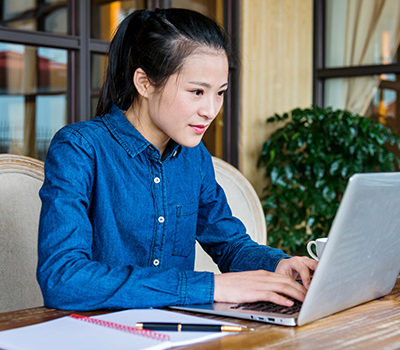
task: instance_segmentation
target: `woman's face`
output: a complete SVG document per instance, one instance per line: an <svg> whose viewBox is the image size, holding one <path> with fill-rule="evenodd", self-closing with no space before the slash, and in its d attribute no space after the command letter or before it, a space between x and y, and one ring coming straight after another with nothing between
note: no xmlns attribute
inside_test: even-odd
<svg viewBox="0 0 400 350"><path fill-rule="evenodd" d="M163 153L170 138L185 147L193 147L199 144L205 132L217 115L222 106L225 92L228 86L228 61L225 52L210 49L199 51L187 57L180 72L174 74L169 77L165 86L161 91L153 88L149 89L147 111L141 111L139 131Z"/></svg>

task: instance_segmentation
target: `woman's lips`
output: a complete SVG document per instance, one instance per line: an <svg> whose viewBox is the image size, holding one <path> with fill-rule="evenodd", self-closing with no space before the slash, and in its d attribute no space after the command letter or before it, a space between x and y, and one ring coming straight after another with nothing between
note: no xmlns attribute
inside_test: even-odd
<svg viewBox="0 0 400 350"><path fill-rule="evenodd" d="M206 130L207 129L207 125L190 125L190 126L194 131L195 133L199 134L203 134Z"/></svg>

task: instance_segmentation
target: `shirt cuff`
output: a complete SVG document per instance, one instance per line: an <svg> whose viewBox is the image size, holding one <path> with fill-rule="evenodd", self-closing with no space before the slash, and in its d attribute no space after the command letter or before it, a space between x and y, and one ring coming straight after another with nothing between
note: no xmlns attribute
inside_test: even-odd
<svg viewBox="0 0 400 350"><path fill-rule="evenodd" d="M280 261L284 259L288 259L292 257L292 256L286 254L282 254L284 255L275 258L275 261L272 262L273 270L272 269L273 273L275 271L277 266Z"/></svg>
<svg viewBox="0 0 400 350"><path fill-rule="evenodd" d="M214 274L210 272L184 271L180 273L179 282L178 289L179 287L180 303L181 305L200 304L208 304L213 302L214 298Z"/></svg>

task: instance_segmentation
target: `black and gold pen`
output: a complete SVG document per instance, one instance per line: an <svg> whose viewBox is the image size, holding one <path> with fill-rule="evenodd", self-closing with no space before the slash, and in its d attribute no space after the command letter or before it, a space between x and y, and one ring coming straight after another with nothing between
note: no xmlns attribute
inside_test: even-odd
<svg viewBox="0 0 400 350"><path fill-rule="evenodd" d="M144 329L158 331L175 331L180 332L184 331L201 332L245 332L252 331L255 329L246 327L232 325L210 324L201 324L181 323L159 322L140 322L136 324L136 328L140 329Z"/></svg>

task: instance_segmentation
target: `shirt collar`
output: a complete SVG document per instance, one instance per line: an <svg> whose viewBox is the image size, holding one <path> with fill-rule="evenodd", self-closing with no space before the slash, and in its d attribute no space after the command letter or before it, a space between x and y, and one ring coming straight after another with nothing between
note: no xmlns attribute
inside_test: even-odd
<svg viewBox="0 0 400 350"><path fill-rule="evenodd" d="M108 113L102 117L104 123L111 133L131 157L133 157L150 147L159 155L159 151L148 141L143 136L129 121L120 109L115 105L113 105ZM182 146L171 140L171 141L163 156L163 160L173 157L180 153Z"/></svg>

